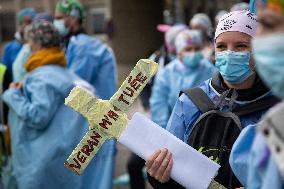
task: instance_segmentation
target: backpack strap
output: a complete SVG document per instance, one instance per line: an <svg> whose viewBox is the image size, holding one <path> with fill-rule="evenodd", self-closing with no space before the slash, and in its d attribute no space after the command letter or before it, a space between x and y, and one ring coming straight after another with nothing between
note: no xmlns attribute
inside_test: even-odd
<svg viewBox="0 0 284 189"><path fill-rule="evenodd" d="M281 101L277 98L273 96L266 98L262 100L259 100L250 104L240 107L234 109L233 112L234 113L238 116L242 116L257 112L266 110L270 108L280 102Z"/></svg>
<svg viewBox="0 0 284 189"><path fill-rule="evenodd" d="M197 107L202 113L208 112L208 111L216 109L215 106L215 105L212 101L202 89L198 87L197 87L190 89L182 93L186 94Z"/></svg>

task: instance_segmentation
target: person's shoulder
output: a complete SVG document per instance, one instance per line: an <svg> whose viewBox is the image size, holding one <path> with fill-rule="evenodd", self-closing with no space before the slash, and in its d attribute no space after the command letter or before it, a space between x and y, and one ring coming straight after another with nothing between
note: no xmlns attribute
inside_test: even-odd
<svg viewBox="0 0 284 189"><path fill-rule="evenodd" d="M177 58L173 60L164 67L163 69L170 71L170 70L174 70L178 69L179 65L180 66L181 63Z"/></svg>
<svg viewBox="0 0 284 189"><path fill-rule="evenodd" d="M76 81L82 80L78 76L71 71L64 67L57 65L47 65L38 68L34 70L30 73L26 79L26 83L29 84L33 83L39 85L43 87L47 87L51 90L61 91L60 92L60 93L65 92L69 90L69 92L71 88L75 86Z"/></svg>
<svg viewBox="0 0 284 189"><path fill-rule="evenodd" d="M214 69L215 67L212 62L210 62L207 58L203 58L205 59L202 59L201 63L203 70L204 68L207 69Z"/></svg>
<svg viewBox="0 0 284 189"><path fill-rule="evenodd" d="M51 80L57 77L58 76L62 75L62 74L66 76L69 72L67 69L67 68L57 65L51 65L53 64L49 65L42 66L36 69L29 73L28 77L30 78L41 79L47 79Z"/></svg>
<svg viewBox="0 0 284 189"><path fill-rule="evenodd" d="M179 100L180 101L183 103L191 106L197 108L189 97L189 96L185 94L188 91L182 91L184 92L180 95ZM203 89L204 93L210 97L210 92L209 87L210 89L210 83L209 85L210 80L208 80L203 82L198 86L202 91ZM187 89L190 90L192 89Z"/></svg>
<svg viewBox="0 0 284 189"><path fill-rule="evenodd" d="M23 47L22 46L20 42L16 40L14 40L7 42L5 45L5 49L11 49Z"/></svg>
<svg viewBox="0 0 284 189"><path fill-rule="evenodd" d="M160 68L158 72L156 77L158 78L163 77L167 78L168 79L169 79L174 76L173 72L175 72L178 62L177 60L174 60L172 61L164 67Z"/></svg>
<svg viewBox="0 0 284 189"><path fill-rule="evenodd" d="M76 36L73 36L71 39L71 43L75 45L78 49L80 49L85 53L100 54L98 55L109 54L113 54L112 50L106 43L94 36L89 35L85 34L80 34Z"/></svg>
<svg viewBox="0 0 284 189"><path fill-rule="evenodd" d="M80 42L82 46L83 45L89 45L91 44L93 46L101 46L105 48L109 47L108 46L107 44L98 38L97 37L86 34L80 34L76 36L76 40Z"/></svg>

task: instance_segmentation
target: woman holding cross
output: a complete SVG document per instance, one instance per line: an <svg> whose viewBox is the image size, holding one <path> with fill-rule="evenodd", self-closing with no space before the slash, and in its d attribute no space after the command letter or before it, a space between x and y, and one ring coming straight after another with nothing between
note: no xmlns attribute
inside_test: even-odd
<svg viewBox="0 0 284 189"><path fill-rule="evenodd" d="M199 151L221 165L219 172L215 179L218 182L228 188L235 188L243 186L232 172L229 163L229 157L231 150L233 144L239 134L241 129L252 124L256 124L267 109L278 101L271 94L270 90L265 86L256 73L254 62L252 56L251 40L255 36L257 27L257 19L255 15L248 11L235 11L224 15L220 20L217 27L215 35L215 43L216 61L215 65L219 73L199 87L199 95L192 96L184 94L180 96L176 104L168 124L167 129L177 137L196 148ZM150 183L156 188L184 188L170 179L170 172L174 163L170 152L166 149L162 149L155 152L152 156L147 159L146 164L148 170ZM212 104L203 104L203 108L195 100L204 96L206 96L205 100ZM220 138L223 143L211 148L205 148L209 144L215 144ZM207 115L213 115L214 112L220 116L212 122ZM203 125L207 126L206 129L201 129L198 134L197 129ZM212 111L203 111L203 110L213 105ZM228 117L232 116L229 122L223 115ZM231 125L234 120L238 120L235 125ZM255 108L258 104L263 104L259 108ZM223 122L215 122L222 118ZM232 129L237 125L236 130ZM209 138L202 138L203 135ZM266 103L269 98L270 103ZM226 125L232 126L234 127L226 127ZM210 156L208 152L212 152Z"/></svg>

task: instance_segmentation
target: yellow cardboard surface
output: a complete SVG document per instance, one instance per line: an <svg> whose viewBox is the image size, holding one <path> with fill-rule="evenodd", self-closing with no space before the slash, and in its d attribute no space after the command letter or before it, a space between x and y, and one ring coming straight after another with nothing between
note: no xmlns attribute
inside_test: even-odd
<svg viewBox="0 0 284 189"><path fill-rule="evenodd" d="M220 184L214 180L213 179L210 185L209 185L208 189L227 189L227 188Z"/></svg>
<svg viewBox="0 0 284 189"><path fill-rule="evenodd" d="M128 120L127 115L116 110L114 108L109 101L97 99L85 89L80 87L75 87L70 94L66 100L65 104L69 106L84 116L89 122L89 129L96 129L99 133L103 133L112 137L118 138L123 131L127 124Z"/></svg>
<svg viewBox="0 0 284 189"><path fill-rule="evenodd" d="M74 172L79 175L83 172L102 145L106 140L110 138L110 136L104 135L102 134L104 133L99 133L95 130L89 130L77 146L73 151L71 155L68 158L65 163L65 166Z"/></svg>
<svg viewBox="0 0 284 189"><path fill-rule="evenodd" d="M114 106L120 110L124 112L127 112L129 108L134 101L138 96L148 82L155 73L157 72L158 68L158 64L150 60L146 59L140 59L134 68L126 79L122 84L118 91L116 92L110 100L110 103Z"/></svg>
<svg viewBox="0 0 284 189"><path fill-rule="evenodd" d="M81 174L95 155L105 141L111 138L119 138L121 134L127 126L128 121L126 113L131 105L138 96L147 83L156 72L158 68L158 64L150 60L145 59L139 60L137 64L119 89L109 101L98 99L85 89L80 87L75 87L66 99L64 103L81 114L89 121L89 130L66 161L64 165L77 174Z"/></svg>

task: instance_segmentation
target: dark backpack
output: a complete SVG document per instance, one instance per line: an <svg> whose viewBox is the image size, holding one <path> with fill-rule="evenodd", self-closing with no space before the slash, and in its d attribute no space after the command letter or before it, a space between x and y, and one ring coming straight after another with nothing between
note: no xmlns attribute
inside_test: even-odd
<svg viewBox="0 0 284 189"><path fill-rule="evenodd" d="M254 102L242 107L226 112L219 111L220 107L218 103L216 106L202 89L197 87L184 92L192 101L202 113L201 115L194 124L191 132L188 139L188 144L206 156L220 165L222 167L218 170L218 175L213 179L227 188L236 188L242 186L238 180L233 173L230 167L229 162L229 158L232 147L235 141L239 135L243 127L241 124L239 117L242 116L251 114L266 110L276 104L279 100L272 96L265 99ZM226 97L228 93L224 95Z"/></svg>

